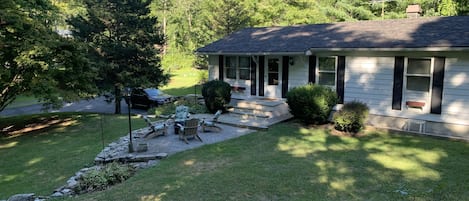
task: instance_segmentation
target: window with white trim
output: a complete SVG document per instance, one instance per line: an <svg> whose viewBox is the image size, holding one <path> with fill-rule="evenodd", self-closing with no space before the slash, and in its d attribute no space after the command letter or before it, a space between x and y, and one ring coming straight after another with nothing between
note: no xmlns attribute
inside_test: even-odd
<svg viewBox="0 0 469 201"><path fill-rule="evenodd" d="M430 90L431 78L431 59L412 58L408 58L407 68L406 75L407 80L406 85L406 89L408 90L424 92L429 92Z"/></svg>
<svg viewBox="0 0 469 201"><path fill-rule="evenodd" d="M271 58L269 59L268 60L268 85L279 85L279 64L280 60L277 58Z"/></svg>
<svg viewBox="0 0 469 201"><path fill-rule="evenodd" d="M249 80L250 78L250 72L251 58L249 57L243 56L245 57L240 56L239 59L239 79L245 80Z"/></svg>
<svg viewBox="0 0 469 201"><path fill-rule="evenodd" d="M235 79L236 79L236 75L237 57L235 56L226 56L225 63L226 78Z"/></svg>
<svg viewBox="0 0 469 201"><path fill-rule="evenodd" d="M323 85L335 88L336 80L336 67L337 63L336 61L336 57L319 57L318 60L318 79L317 83L321 85Z"/></svg>
<svg viewBox="0 0 469 201"><path fill-rule="evenodd" d="M251 58L248 56L226 56L225 59L225 64L226 78L233 79L249 80L250 78Z"/></svg>
<svg viewBox="0 0 469 201"><path fill-rule="evenodd" d="M432 72L433 72L432 68L433 58L407 58L405 73L405 103L408 109L414 109L414 111L419 111L424 113L429 112L431 94Z"/></svg>

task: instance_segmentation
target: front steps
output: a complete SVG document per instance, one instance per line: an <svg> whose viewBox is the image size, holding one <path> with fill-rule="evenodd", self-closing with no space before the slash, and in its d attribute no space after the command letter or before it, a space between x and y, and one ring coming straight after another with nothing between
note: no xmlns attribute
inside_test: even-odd
<svg viewBox="0 0 469 201"><path fill-rule="evenodd" d="M287 120L293 117L289 112L288 106L284 100L274 99L259 99L234 99L230 102L229 113L223 115L218 119L222 123L240 127L249 128L259 130L266 130L270 126L277 123Z"/></svg>

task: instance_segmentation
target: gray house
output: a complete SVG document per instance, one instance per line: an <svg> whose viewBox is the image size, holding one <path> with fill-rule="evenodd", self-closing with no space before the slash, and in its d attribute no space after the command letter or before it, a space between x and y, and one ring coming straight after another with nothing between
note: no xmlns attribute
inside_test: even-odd
<svg viewBox="0 0 469 201"><path fill-rule="evenodd" d="M365 21L279 27L249 28L241 30L197 50L197 54L209 55L209 79L223 80L231 84L233 89L233 96L242 97L284 98L289 89L309 83L313 83L332 87L338 94L340 104L356 100L366 103L370 108L370 123L379 127L408 130L426 134L469 139L469 16L457 16L453 17L425 17L391 20Z"/></svg>

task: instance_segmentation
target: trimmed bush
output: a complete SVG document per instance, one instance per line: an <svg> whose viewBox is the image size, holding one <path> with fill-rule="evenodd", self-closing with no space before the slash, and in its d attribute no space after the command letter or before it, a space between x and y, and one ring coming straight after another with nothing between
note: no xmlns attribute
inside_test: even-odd
<svg viewBox="0 0 469 201"><path fill-rule="evenodd" d="M311 84L307 84L302 86L296 87L288 91L286 95L287 101L291 114L295 117L306 123L322 124L327 123L329 115L332 109L337 103L337 98L336 93L329 88L324 86Z"/></svg>
<svg viewBox="0 0 469 201"><path fill-rule="evenodd" d="M98 191L103 190L110 186L120 183L131 177L135 172L135 168L129 165L123 165L114 162L106 165L99 169L95 169L88 172L81 176L79 180L79 184L75 192L82 193L87 192Z"/></svg>
<svg viewBox="0 0 469 201"><path fill-rule="evenodd" d="M202 92L205 102L205 104L209 112L214 113L218 110L226 111L226 105L230 103L231 99L231 88L230 84L220 80L212 80L207 82L203 85Z"/></svg>
<svg viewBox="0 0 469 201"><path fill-rule="evenodd" d="M333 117L334 125L335 129L342 131L354 133L358 132L363 128L367 118L369 111L369 109L366 104L356 101L351 101L353 102L346 103L341 110L335 113Z"/></svg>

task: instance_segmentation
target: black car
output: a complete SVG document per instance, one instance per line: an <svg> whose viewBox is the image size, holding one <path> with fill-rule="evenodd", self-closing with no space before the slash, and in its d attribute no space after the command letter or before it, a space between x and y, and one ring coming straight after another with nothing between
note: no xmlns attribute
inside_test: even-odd
<svg viewBox="0 0 469 201"><path fill-rule="evenodd" d="M155 88L136 88L132 89L131 94L130 101L132 108L140 106L141 107L151 108L152 107L156 107L156 106L171 102L173 98L172 96L163 93L162 91Z"/></svg>

